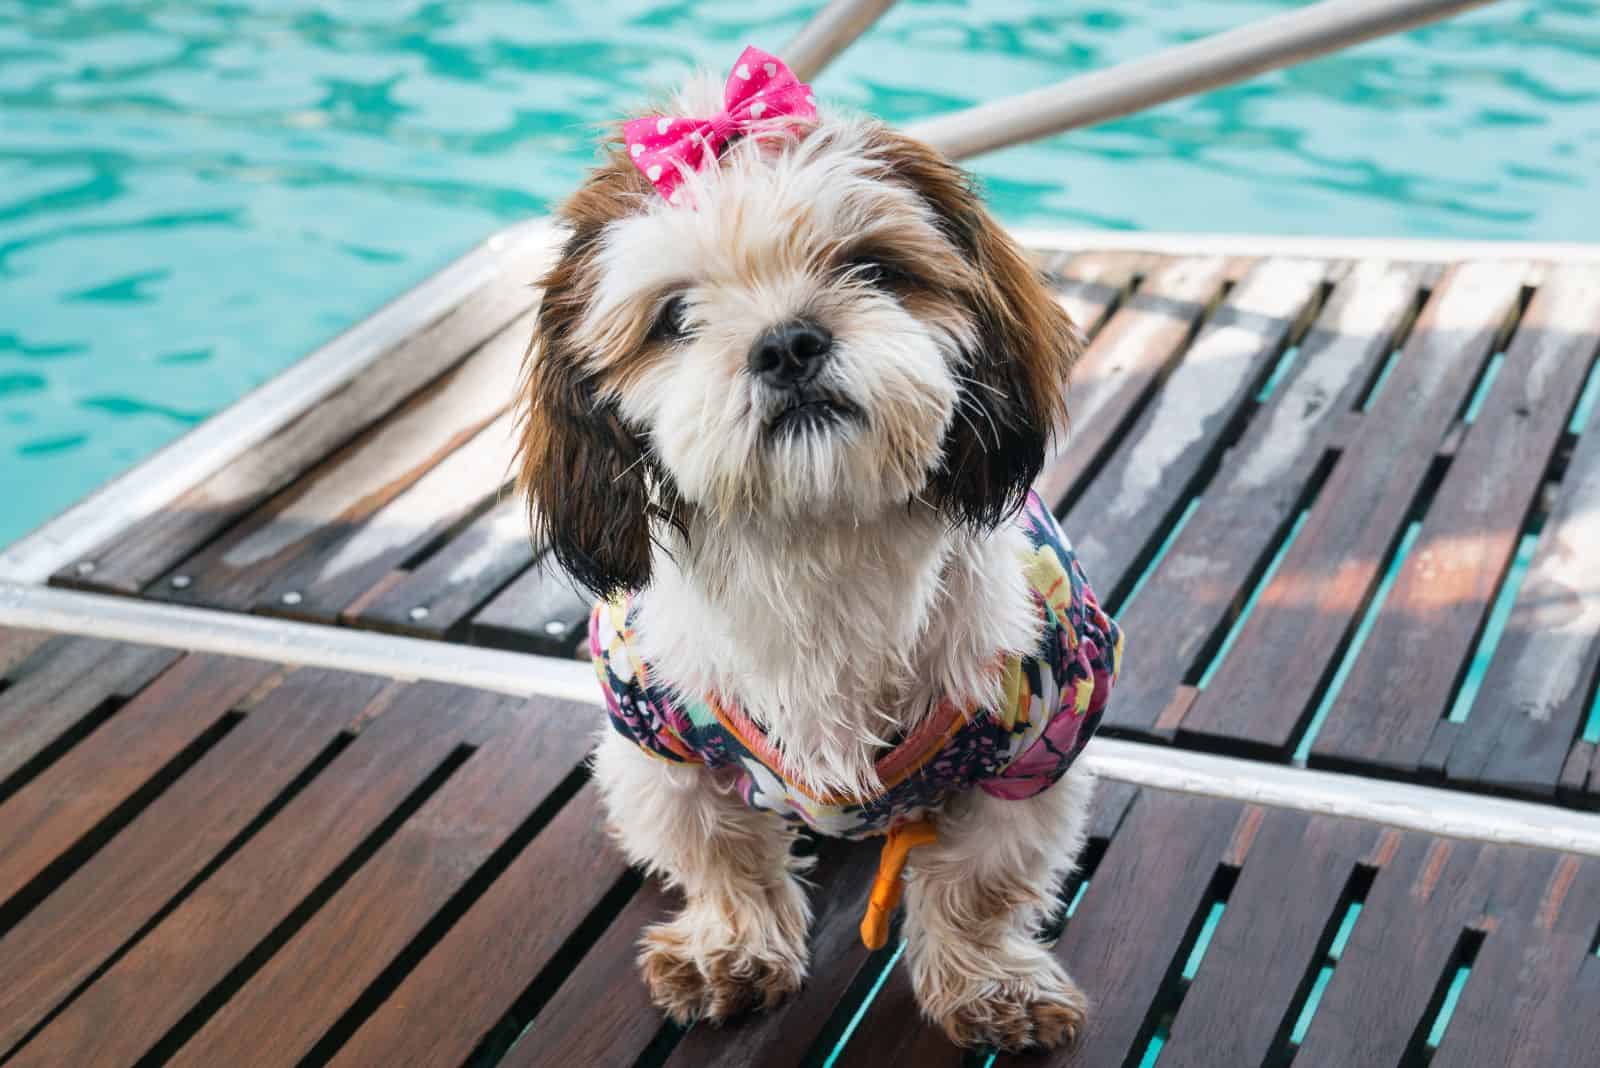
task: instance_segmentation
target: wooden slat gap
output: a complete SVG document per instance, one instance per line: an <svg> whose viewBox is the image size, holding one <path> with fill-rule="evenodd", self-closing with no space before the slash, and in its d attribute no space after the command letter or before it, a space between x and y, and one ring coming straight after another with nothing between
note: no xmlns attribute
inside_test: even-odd
<svg viewBox="0 0 1600 1068"><path fill-rule="evenodd" d="M244 714L230 709L221 714L213 723L174 755L138 788L16 890L9 900L0 903L0 936L7 932L127 825L154 799L244 719Z"/></svg>
<svg viewBox="0 0 1600 1068"><path fill-rule="evenodd" d="M587 782L589 777L586 764L573 769L461 886L395 958L378 975L302 1059L307 1064L325 1064L389 998L413 970ZM570 937L546 972L560 970L556 976L535 978L533 987L544 981L543 1002L604 930L607 922L638 889L641 880L629 872L613 885ZM523 1025L533 1018L531 1013L523 1018ZM500 1050L509 1049L510 1041L505 1041ZM513 1042L520 1028L509 1035Z"/></svg>
<svg viewBox="0 0 1600 1068"><path fill-rule="evenodd" d="M302 900L148 1050L138 1063L165 1064L226 1004L361 867L469 760L475 750L471 746L460 744L453 748L440 764Z"/></svg>

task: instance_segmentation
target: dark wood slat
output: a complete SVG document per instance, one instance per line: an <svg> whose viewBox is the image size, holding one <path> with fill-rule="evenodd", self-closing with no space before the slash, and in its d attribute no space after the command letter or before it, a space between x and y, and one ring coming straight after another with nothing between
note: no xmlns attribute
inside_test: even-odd
<svg viewBox="0 0 1600 1068"><path fill-rule="evenodd" d="M999 1064L1121 1065L1139 1040L1154 1001L1169 973L1183 965L1178 958L1186 936L1201 922L1206 895L1222 863L1230 853L1247 855L1250 820L1241 823L1240 805L1143 790L1095 872L1055 951L1089 996L1093 1007L1087 1029L1076 1049L1049 1058L1001 1058Z"/></svg>
<svg viewBox="0 0 1600 1068"><path fill-rule="evenodd" d="M471 641L477 644L558 656L571 656L584 635L593 598L578 589L547 553L473 616L470 625Z"/></svg>
<svg viewBox="0 0 1600 1068"><path fill-rule="evenodd" d="M338 541L302 557L278 574L256 601L256 609L314 621L332 621L390 573L502 491L510 473L513 456L514 418L509 412L494 421Z"/></svg>
<svg viewBox="0 0 1600 1068"><path fill-rule="evenodd" d="M0 900L8 899L83 837L224 716L233 704L245 697L278 668L271 665L220 657L196 655L184 658L139 694L121 711L0 806Z"/></svg>
<svg viewBox="0 0 1600 1068"><path fill-rule="evenodd" d="M175 652L86 638L56 638L37 647L30 656L15 664L8 674L11 685L0 694L0 785L64 737L109 699L130 698L179 658ZM19 654L25 647L19 642L15 648Z"/></svg>
<svg viewBox="0 0 1600 1068"><path fill-rule="evenodd" d="M795 1068L805 1062L809 1049L870 957L859 938L859 927L877 866L880 842L853 843L831 842L822 847L817 889L811 896L815 915L811 935L812 967L801 992L770 1012L756 1014L719 1029L699 1027L692 1028L666 1062L667 1068L734 1068L741 1065L759 1065L765 1068Z"/></svg>
<svg viewBox="0 0 1600 1068"><path fill-rule="evenodd" d="M941 1029L925 1021L918 1007L907 967L899 962L879 991L838 1062L838 1068L892 1064L941 1065L959 1066L971 1058L952 1044ZM1109 842L1114 838L1139 794L1139 787L1115 781L1103 781L1097 785L1089 838Z"/></svg>
<svg viewBox="0 0 1600 1068"><path fill-rule="evenodd" d="M10 680L14 668L30 657L52 637L48 632L8 628L0 628L0 680Z"/></svg>
<svg viewBox="0 0 1600 1068"><path fill-rule="evenodd" d="M1161 265L1094 338L1075 368L1068 395L1070 426L1059 438L1035 485L1043 500L1058 510L1067 494L1083 479L1163 371L1176 358L1197 322L1222 290L1225 262L1215 258L1177 260Z"/></svg>
<svg viewBox="0 0 1600 1068"><path fill-rule="evenodd" d="M1106 597L1131 582L1133 569L1180 505L1267 372L1316 295L1329 267L1316 261L1270 260L1258 265L1209 320L1158 393L1063 520L1085 570Z"/></svg>
<svg viewBox="0 0 1600 1068"><path fill-rule="evenodd" d="M346 613L346 618L359 625L427 637L446 637L472 613L533 562L535 555L526 505L522 500L510 495L473 522L414 571L405 573L364 606Z"/></svg>
<svg viewBox="0 0 1600 1068"><path fill-rule="evenodd" d="M502 725L521 702L427 682L405 688L338 758L237 853L20 1051L7 1068L56 1068L64 1064L132 1064L188 1012L323 881L463 744L482 740L485 724Z"/></svg>
<svg viewBox="0 0 1600 1068"><path fill-rule="evenodd" d="M1324 764L1377 766L1392 772L1416 772L1486 621L1498 586L1517 548L1523 523L1541 487L1533 473L1544 471L1561 439L1600 342L1600 271L1589 265L1552 270L1534 297L1485 400L1429 510L1415 546L1401 570L1311 754ZM1545 753L1543 790L1554 792L1566 744ZM1599 540L1587 552L1590 574L1600 574ZM1492 720L1504 716L1499 705L1483 705L1481 715ZM1544 661L1540 672L1548 679L1551 663ZM1520 703L1532 697L1525 692L1515 695Z"/></svg>
<svg viewBox="0 0 1600 1068"><path fill-rule="evenodd" d="M385 690L387 683L375 678L307 669L295 673L248 712L247 718L0 940L0 1052L8 1049L143 926L189 882Z"/></svg>
<svg viewBox="0 0 1600 1068"><path fill-rule="evenodd" d="M1180 740L1212 747L1224 746L1280 758L1293 748L1313 700L1380 573L1388 549L1395 544L1433 463L1435 451L1465 403L1478 373L1520 296L1523 270L1504 263L1474 263L1453 268L1431 297L1399 361L1362 423L1367 428L1335 465L1300 532L1207 688L1196 698L1179 727Z"/></svg>
<svg viewBox="0 0 1600 1068"><path fill-rule="evenodd" d="M636 964L637 942L644 927L667 918L677 903L651 879L629 902L552 997L498 1068L563 1068L567 1065L627 1065L635 1063L664 1025L663 1017L650 1001ZM347 1059L340 1068L352 1068L373 1062Z"/></svg>
<svg viewBox="0 0 1600 1068"><path fill-rule="evenodd" d="M1341 423L1380 362L1385 359L1415 300L1421 272L1380 262L1361 263L1337 288L1300 346L1291 375L1255 417L1190 518L1138 594L1119 610L1124 627L1140 647L1160 654L1140 657L1138 670L1125 673L1105 714L1107 726L1150 734L1210 640L1234 617L1248 594L1249 580L1264 567Z"/></svg>
<svg viewBox="0 0 1600 1068"><path fill-rule="evenodd" d="M445 310L425 329L405 336L384 328L383 312L350 332L362 334L360 345L386 351L370 369L230 464L149 517L136 522L90 554L94 567L89 575L80 574L75 563L54 577L53 582L136 594L356 436L387 417L403 400L458 365L462 359L532 307L540 295L531 285L549 256L545 244L524 235L513 248L487 258L485 281L455 307ZM347 344L345 337L331 344Z"/></svg>
<svg viewBox="0 0 1600 1068"><path fill-rule="evenodd" d="M1397 1064L1425 1021L1434 992L1451 978L1453 958L1467 928L1485 924L1487 910L1516 909L1519 898L1532 886L1535 893L1548 882L1556 857L1408 834L1378 874L1295 1059L1296 1067Z"/></svg>
<svg viewBox="0 0 1600 1068"><path fill-rule="evenodd" d="M1115 306L1128 293L1138 274L1147 273L1153 258L1142 254L1103 252L1087 252L1071 256L1055 273L1050 282L1058 300L1086 339L1093 337L1105 323Z"/></svg>
<svg viewBox="0 0 1600 1068"><path fill-rule="evenodd" d="M145 591L146 597L224 608L246 608L281 575L330 551L503 413L514 394L517 371L531 328L531 317L523 315L463 362L389 418L323 461L315 469ZM494 493L495 485L485 485L481 497Z"/></svg>
<svg viewBox="0 0 1600 1068"><path fill-rule="evenodd" d="M1433 1063L1478 1068L1542 1068L1546 1066L1600 1066L1600 962L1591 951L1593 933L1600 920L1600 864L1564 856L1536 910L1499 924L1490 932L1445 1031Z"/></svg>
<svg viewBox="0 0 1600 1068"><path fill-rule="evenodd" d="M897 961L836 1062L836 1068L879 1068L886 1065L914 1065L918 1068L960 1068L969 1062L969 1053L951 1042L942 1029L924 1019L917 1001L908 967L903 959Z"/></svg>
<svg viewBox="0 0 1600 1068"><path fill-rule="evenodd" d="M1580 439L1480 691L1446 764L1447 775L1454 781L1549 795L1586 720L1596 672L1600 672L1600 487L1600 412L1599 408Z"/></svg>
<svg viewBox="0 0 1600 1068"><path fill-rule="evenodd" d="M549 965L565 941L623 875L627 867L602 830L598 797L592 785L582 790L528 846L340 1051L332 1063L347 1068L407 1063L461 1064L534 979ZM654 1032L660 1021L648 1004L638 1006L619 976L618 987L588 993L597 1000L594 1010L608 1014L606 1028ZM613 1014L617 1004L635 1006L641 1018L630 1021ZM624 1063L617 1058L566 1063ZM631 963L631 947L622 947L622 958ZM618 1036L595 1034L596 1040Z"/></svg>
<svg viewBox="0 0 1600 1068"><path fill-rule="evenodd" d="M1375 826L1275 810L1267 815L1192 984L1182 1002L1161 1055L1161 1066L1263 1065L1278 1029L1294 1025L1289 1015L1296 996L1313 977L1319 950L1340 919L1338 907L1356 866L1371 854L1379 833Z"/></svg>
<svg viewBox="0 0 1600 1068"><path fill-rule="evenodd" d="M173 1066L296 1064L464 884L564 780L584 757L591 735L572 708L542 701L526 708L487 741L213 1017L168 1063ZM585 846L592 866L602 843L590 805L560 827L562 845ZM574 894L593 903L606 889L587 884L569 853L563 865L546 850L545 878L559 870ZM564 930L556 903L525 882L520 909ZM598 876L619 876L621 862L601 860ZM520 986L501 992L509 1001ZM449 1018L447 1011L436 1018L442 1027Z"/></svg>

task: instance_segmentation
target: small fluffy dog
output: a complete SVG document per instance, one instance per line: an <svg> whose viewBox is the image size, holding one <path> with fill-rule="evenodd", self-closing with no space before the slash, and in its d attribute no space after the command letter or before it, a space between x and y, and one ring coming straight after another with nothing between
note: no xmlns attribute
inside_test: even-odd
<svg viewBox="0 0 1600 1068"><path fill-rule="evenodd" d="M770 55L747 49L721 94L711 82L689 86L670 114L634 119L561 213L571 235L547 278L528 364L520 464L538 535L574 576L603 597L591 623L591 644L612 717L594 756L594 773L622 849L684 892L682 912L645 933L639 962L653 998L675 1020L720 1019L796 991L807 971L809 907L793 842L801 825L846 837L890 836L863 936L881 945L905 860L907 958L921 1007L959 1043L1007 1048L1060 1045L1083 1027L1086 998L1037 936L1084 841L1092 781L1070 763L1094 729L1116 670L1121 637L1099 608L1053 518L1028 492L1063 409L1064 383L1082 342L1024 255L980 203L967 176L933 150L870 119L817 114L810 92Z"/></svg>

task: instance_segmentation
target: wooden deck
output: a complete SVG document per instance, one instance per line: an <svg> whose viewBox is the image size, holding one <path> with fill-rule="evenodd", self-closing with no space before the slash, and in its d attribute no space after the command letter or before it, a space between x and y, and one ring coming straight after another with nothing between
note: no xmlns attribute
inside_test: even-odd
<svg viewBox="0 0 1600 1068"><path fill-rule="evenodd" d="M1065 891L1060 951L1097 1004L1093 1028L1076 1054L1017 1065L1371 1065L1600 1066L1600 404L1600 262L1389 254L1380 259L1314 241L1291 250L1039 247L1039 259L1092 341L1072 389L1073 431L1038 481L1129 635L1128 665L1104 727L1150 768L1225 758L1227 791L1150 775L1105 783L1085 873ZM625 868L601 833L580 758L595 703L470 688L417 649L466 660L516 653L494 670L535 675L575 651L588 605L528 542L520 507L503 492L510 462L509 405L537 294L525 284L548 254L540 230L518 230L333 343L283 381L317 383L298 406L287 388L244 403L37 537L0 555L0 575L88 593L60 634L14 629L0 581L0 1066L772 1065L973 1064L920 1022L892 950L869 955L854 935L874 851L822 845L813 979L780 1011L723 1031L663 1027L632 969L632 943L671 903ZM1521 826L1584 827L1568 844L1505 845L1493 794L1527 800ZM1355 818L1309 785L1336 779L1348 799L1373 782L1399 800ZM380 657L316 658L318 634L395 649ZM254 626L242 660L237 635L199 635L220 618ZM108 603L161 617L141 631ZM280 618L314 625L273 644ZM1440 797L1454 805L1452 820L1428 821Z"/></svg>
<svg viewBox="0 0 1600 1068"><path fill-rule="evenodd" d="M1194 747L1592 806L1600 803L1600 754L1586 733L1600 658L1600 406L1578 410L1600 343L1600 265L1502 261L1448 263L1238 256L1167 256L1154 252L1041 252L1071 312L1094 337L1072 389L1073 431L1038 482L1130 636L1130 667L1106 722L1110 733ZM573 651L587 604L527 541L519 506L502 491L511 458L509 401L536 294L522 284L540 253L507 254L497 275L412 335L385 338L386 354L335 394L156 511L129 524L54 576L57 585L558 655ZM1511 622L1492 650L1479 641L1503 592ZM1473 701L1460 696L1469 666L1476 655L1492 656ZM1505 588L1519 547L1533 552L1532 568Z"/></svg>
<svg viewBox="0 0 1600 1068"><path fill-rule="evenodd" d="M855 936L875 850L822 846L813 976L802 994L774 1012L723 1030L665 1027L647 1004L631 960L637 933L671 903L628 871L606 842L580 760L595 706L25 631L0 630L0 903L0 1060L10 1068L145 1065L778 1065L816 1063L844 1039L838 1065L960 1065L964 1058L917 1018L904 972L889 951L867 954ZM1157 1042L1162 1065L1415 1065L1600 1065L1600 859L1457 841L1365 823L1105 782L1085 873L1067 889L1060 948L1099 1006L1073 1065L1137 1064Z"/></svg>

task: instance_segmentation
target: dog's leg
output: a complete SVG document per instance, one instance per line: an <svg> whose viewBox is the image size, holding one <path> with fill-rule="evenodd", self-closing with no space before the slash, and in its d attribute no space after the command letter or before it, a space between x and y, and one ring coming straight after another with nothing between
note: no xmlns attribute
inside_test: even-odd
<svg viewBox="0 0 1600 1068"><path fill-rule="evenodd" d="M1072 870L1085 840L1093 780L1087 771L1075 769L1051 788L1030 799L1006 802L977 790L948 804L938 820L939 840L911 852L906 897L907 959L920 1006L957 1044L1018 1050L1029 1047L1053 1048L1074 1039L1084 1025L1088 1005L1082 992L1036 935L1056 907L1060 883Z"/></svg>
<svg viewBox="0 0 1600 1068"><path fill-rule="evenodd" d="M673 765L640 751L633 743L607 729L594 755L594 770L614 834L628 857L682 891L687 904L674 918L645 930L638 962L655 1004L681 1025L696 1019L721 1021L749 1007L769 1007L800 987L808 964L809 907L798 875L809 863L790 852L796 834L779 816L749 808L739 797L722 788L702 767Z"/></svg>

